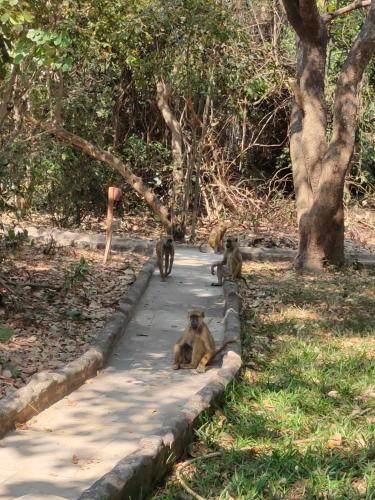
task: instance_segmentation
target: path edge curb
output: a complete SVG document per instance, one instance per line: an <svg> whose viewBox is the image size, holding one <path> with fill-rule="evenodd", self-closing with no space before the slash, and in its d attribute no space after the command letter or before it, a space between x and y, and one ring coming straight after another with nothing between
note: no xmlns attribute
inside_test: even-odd
<svg viewBox="0 0 375 500"><path fill-rule="evenodd" d="M126 294L122 297L116 310L106 322L103 328L90 348L83 354L60 369L44 371L33 375L28 383L14 393L0 400L0 439L17 425L25 422L78 388L88 379L96 375L98 371L104 368L115 344L123 336L139 300L146 289L155 268L156 262L155 256L151 256L140 270L135 281L129 288Z"/></svg>
<svg viewBox="0 0 375 500"><path fill-rule="evenodd" d="M106 247L106 238L105 233L91 232L93 233L71 231L58 228L43 228L33 225L25 225L25 227L15 226L14 229L17 232L22 232L26 230L28 239L40 242L48 242L52 236L57 244L64 246L70 246L83 249L102 250ZM155 244L154 240L145 240L134 238L127 238L120 235L121 233L115 233L112 240L111 250L116 251L131 251L145 255L152 255Z"/></svg>
<svg viewBox="0 0 375 500"><path fill-rule="evenodd" d="M201 413L209 409L224 391L228 384L233 381L242 366L240 339L240 306L237 285L229 281L224 283L224 341L232 340L236 342L225 348L222 365L215 377L208 382L205 387L189 399L179 414L156 434L141 440L139 448L133 453L117 463L114 468L94 483L79 496L77 500L118 500L122 499L135 500L143 499L164 476L176 459L182 455L187 446L193 439L194 424Z"/></svg>

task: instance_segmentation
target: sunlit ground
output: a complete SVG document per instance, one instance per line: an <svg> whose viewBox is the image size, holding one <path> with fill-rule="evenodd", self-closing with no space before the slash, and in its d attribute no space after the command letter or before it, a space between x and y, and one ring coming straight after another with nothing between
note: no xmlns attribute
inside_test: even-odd
<svg viewBox="0 0 375 500"><path fill-rule="evenodd" d="M224 405L213 417L203 416L197 429L197 438L190 455L204 457L185 467L183 476L191 488L204 498L233 499L262 499L279 498L294 499L317 498L338 499L375 498L375 272L348 269L339 273L326 273L321 276L300 276L283 264L250 263L244 267L252 290L242 288L243 304L242 330L244 368L238 381L227 390ZM156 492L152 499L187 499L191 497L172 474L167 483ZM219 451L220 455L212 458L203 458L211 451Z"/></svg>

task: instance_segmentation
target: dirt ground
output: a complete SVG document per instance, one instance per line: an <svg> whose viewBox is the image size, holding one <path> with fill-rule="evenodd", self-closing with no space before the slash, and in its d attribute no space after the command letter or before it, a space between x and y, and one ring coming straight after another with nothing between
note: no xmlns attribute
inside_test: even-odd
<svg viewBox="0 0 375 500"><path fill-rule="evenodd" d="M32 245L25 241L22 246L7 256L6 260L2 262L2 273L0 313L0 398L27 383L31 375L42 370L61 367L80 356L100 331L106 320L115 309L120 299L134 281L137 273L147 257L132 253L123 253L112 256L106 267L102 265L102 252L63 247L50 250L50 254L45 253L48 249L47 245Z"/></svg>

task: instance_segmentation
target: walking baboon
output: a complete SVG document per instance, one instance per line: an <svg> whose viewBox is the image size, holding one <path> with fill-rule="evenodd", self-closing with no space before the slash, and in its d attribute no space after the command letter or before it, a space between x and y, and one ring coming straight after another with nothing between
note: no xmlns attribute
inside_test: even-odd
<svg viewBox="0 0 375 500"><path fill-rule="evenodd" d="M174 243L172 238L168 237L161 237L156 244L157 264L159 268L160 272L161 281L165 281L166 278L171 272L174 260Z"/></svg>

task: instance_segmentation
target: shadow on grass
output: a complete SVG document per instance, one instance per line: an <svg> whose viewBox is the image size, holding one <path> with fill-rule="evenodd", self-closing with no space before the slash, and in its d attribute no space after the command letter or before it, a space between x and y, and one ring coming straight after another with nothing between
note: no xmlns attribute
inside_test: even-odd
<svg viewBox="0 0 375 500"><path fill-rule="evenodd" d="M222 411L212 417L203 416L197 430L197 456L217 450L222 454L218 457L203 459L184 469L188 483L198 494L206 498L229 499L340 499L375 498L375 447L373 395L368 392L375 382L374 346L375 320L375 276L367 272L348 271L318 276L302 276L284 267L254 265L248 280L251 284L251 290L242 289L242 345L244 366L242 378L227 389ZM174 500L191 498L173 477L169 482L154 495L153 499Z"/></svg>
<svg viewBox="0 0 375 500"><path fill-rule="evenodd" d="M363 498L372 499L375 483L362 483L364 469L370 469L375 455L374 448L365 448L356 454L351 451L333 451L319 452L313 448L302 451L292 447L261 453L254 451L242 451L219 449L222 455L213 459L207 458L194 464L192 469L187 468L185 478L194 491L205 498L266 499L311 499L316 498L355 499ZM174 484L168 490L156 492L152 500L179 500L191 498L178 484Z"/></svg>

